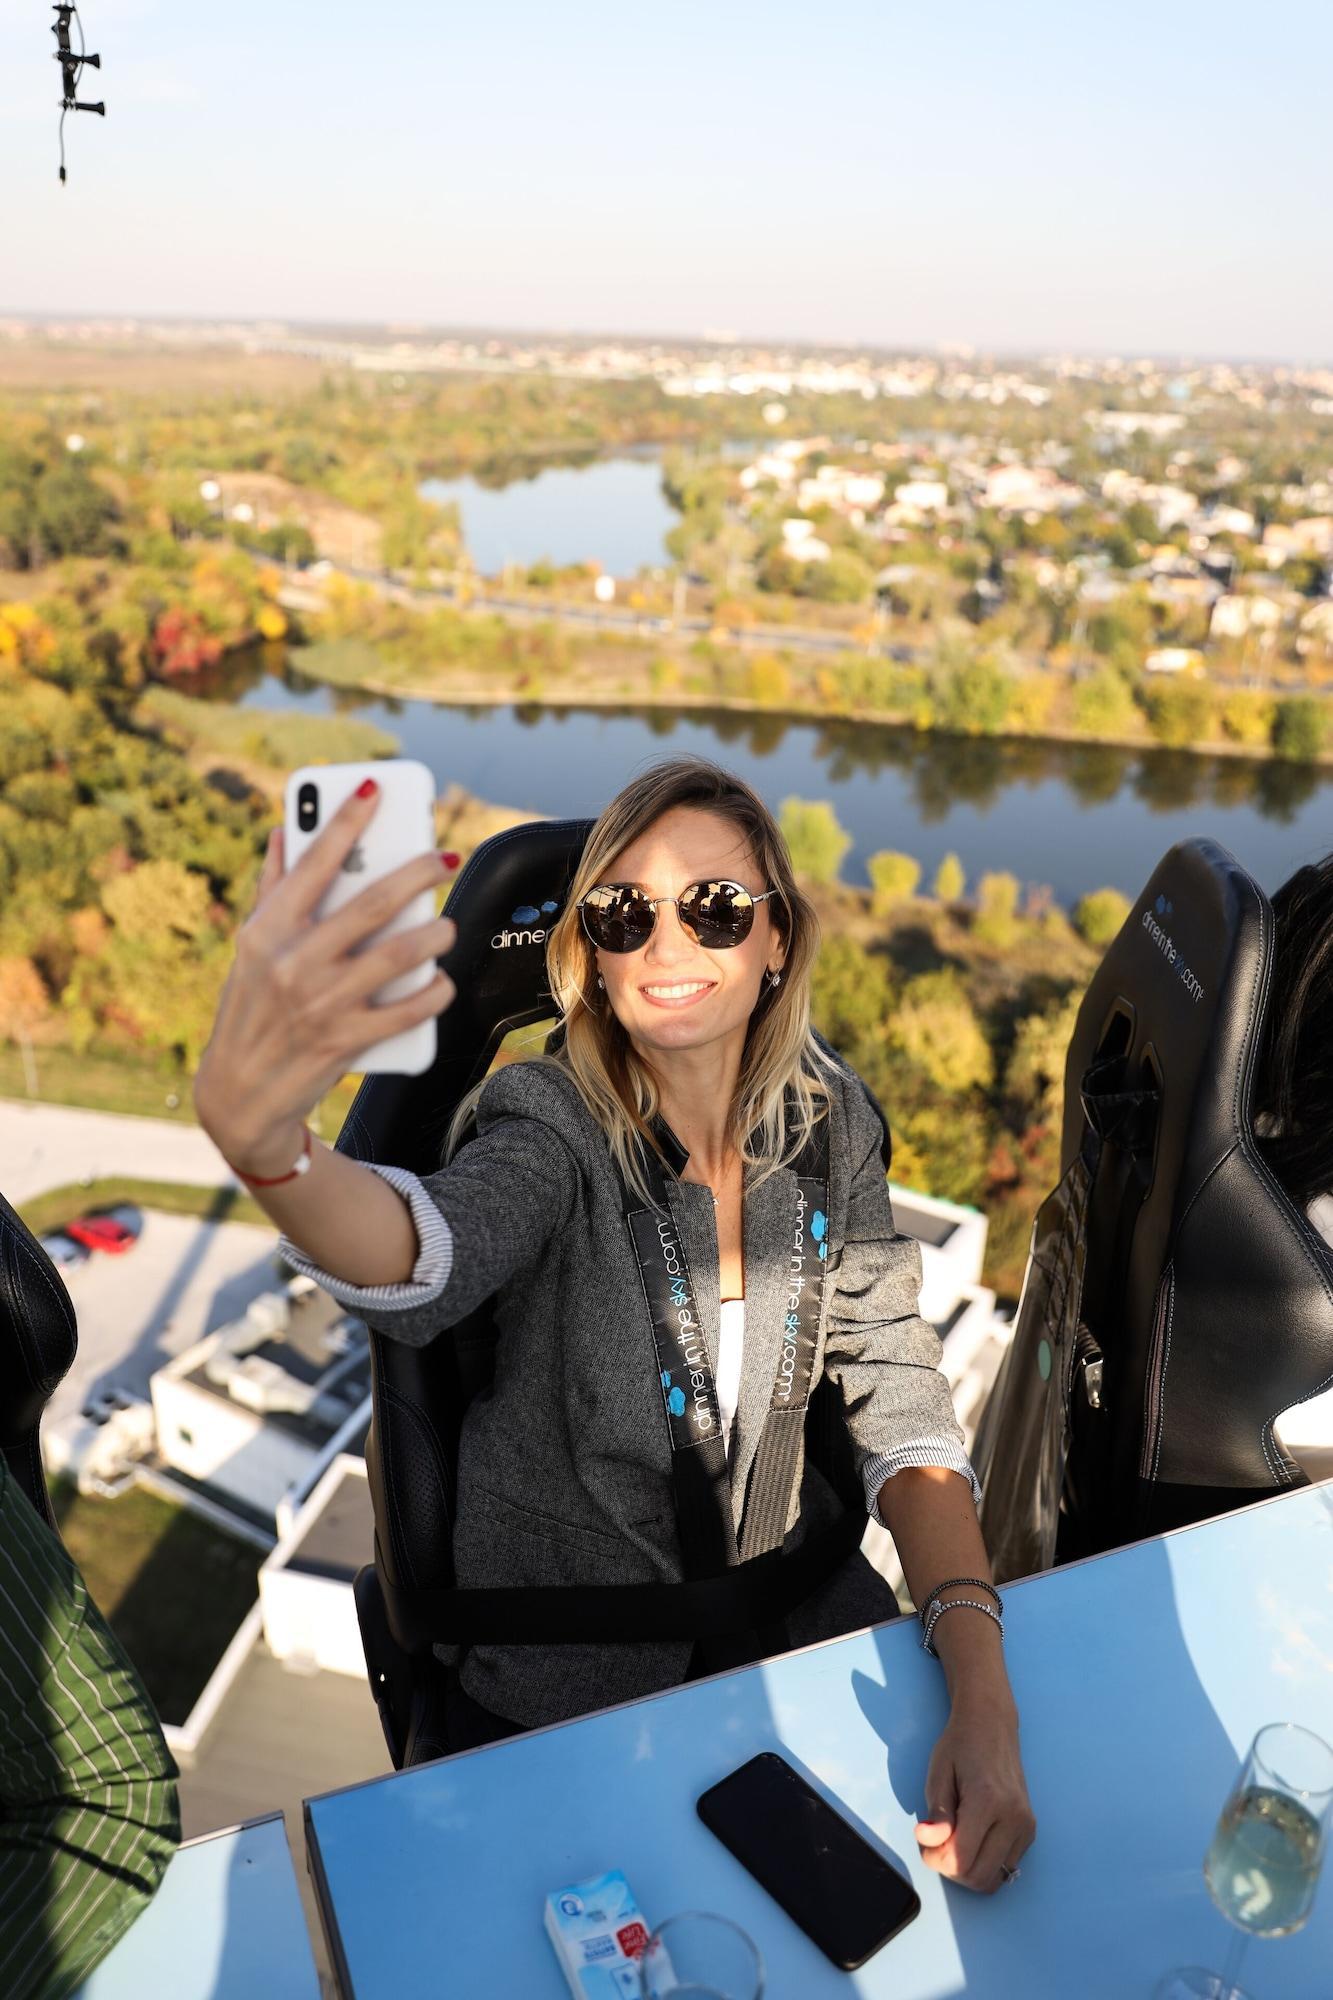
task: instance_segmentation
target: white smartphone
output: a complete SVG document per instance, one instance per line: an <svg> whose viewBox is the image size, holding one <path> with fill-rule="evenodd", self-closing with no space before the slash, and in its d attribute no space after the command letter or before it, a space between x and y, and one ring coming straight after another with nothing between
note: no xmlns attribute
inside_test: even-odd
<svg viewBox="0 0 1333 2000"><path fill-rule="evenodd" d="M335 813L366 777L374 777L380 788L379 802L362 838L351 848L341 870L316 907L321 918L337 911L372 882L435 847L434 819L435 779L429 768L417 760L397 759L305 766L291 773L285 787L284 867L293 868ZM437 1017L432 1015L412 1028L378 1042L347 1061L347 1072L422 1075L434 1062L437 1050ZM431 921L437 913L435 893L427 888L366 940L362 950L382 939ZM388 982L372 996L372 1005L404 998L428 985L436 973L435 961L428 959Z"/></svg>

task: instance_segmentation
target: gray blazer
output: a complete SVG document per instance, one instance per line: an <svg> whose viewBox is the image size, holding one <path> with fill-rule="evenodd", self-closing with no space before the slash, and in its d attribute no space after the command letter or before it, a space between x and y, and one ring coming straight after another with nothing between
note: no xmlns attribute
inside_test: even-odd
<svg viewBox="0 0 1333 2000"><path fill-rule="evenodd" d="M476 1137L419 1185L447 1222L453 1252L446 1283L425 1303L386 1304L399 1290L333 1288L381 1335L423 1345L493 1294L498 1340L494 1389L468 1408L460 1443L455 1558L460 1586L676 1581L683 1574L672 1499L671 1452L647 1310L608 1145L570 1078L547 1063L514 1063L492 1074L479 1098ZM880 1120L858 1077L842 1067L831 1077L828 1272L814 1371L838 1385L859 1466L937 1463L968 1472L935 1330L919 1316L920 1248L896 1233L880 1151ZM475 1700L520 1724L539 1725L660 1690L684 1678L690 1649L681 1643L636 1643L552 1647L476 1646L463 1660L462 1683ZM794 1174L783 1168L756 1188L747 1170L743 1219L746 1313L743 1370L729 1462L736 1524L772 1392L784 1321ZM714 1210L708 1189L667 1175L667 1195L688 1256L700 1320L714 1365L718 1354L720 1294ZM795 1644L889 1617L897 1607L887 1587L858 1555L790 1621ZM803 1464L788 1518L788 1548L837 1511L825 1481Z"/></svg>

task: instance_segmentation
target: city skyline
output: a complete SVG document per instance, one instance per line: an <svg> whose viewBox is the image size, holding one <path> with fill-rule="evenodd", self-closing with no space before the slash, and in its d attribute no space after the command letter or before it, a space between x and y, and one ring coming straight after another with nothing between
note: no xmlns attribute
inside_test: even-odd
<svg viewBox="0 0 1333 2000"><path fill-rule="evenodd" d="M815 354L991 363L1025 363L1041 369L1055 363L1132 366L1150 364L1163 370L1220 368L1315 371L1333 368L1333 354L1250 354L1220 350L1181 350L1047 343L1026 346L956 340L926 343L859 341L790 336L771 330L745 334L736 329L706 328L669 331L659 327L629 328L577 323L460 321L264 313L245 314L133 311L84 305L60 311L15 308L0 312L0 333L17 325L31 332L57 327L77 332L130 326L145 332L154 329L249 329L373 341L429 339L499 343L550 342L568 345L622 343L629 347L704 352Z"/></svg>

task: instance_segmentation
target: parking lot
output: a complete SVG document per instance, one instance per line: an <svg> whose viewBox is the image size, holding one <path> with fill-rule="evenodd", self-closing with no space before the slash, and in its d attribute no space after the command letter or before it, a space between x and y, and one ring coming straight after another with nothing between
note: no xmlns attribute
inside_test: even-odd
<svg viewBox="0 0 1333 2000"><path fill-rule="evenodd" d="M92 1392L116 1384L146 1399L151 1375L164 1361L243 1312L251 1299L277 1283L272 1261L278 1231L250 1224L218 1223L148 1209L137 1244L120 1255L94 1249L85 1263L61 1272L76 1312L80 1347L74 1365L53 1396L44 1420L50 1424L77 1413ZM62 1107L5 1102L0 1106L0 1191L15 1205L55 1186L74 1184L87 1177L130 1172L146 1179L223 1187L233 1181L208 1138L197 1128Z"/></svg>
<svg viewBox="0 0 1333 2000"><path fill-rule="evenodd" d="M215 1328L242 1314L253 1297L277 1284L273 1266L276 1231L251 1225L210 1224L194 1218L147 1211L139 1240L133 1248L116 1256L95 1250L85 1263L61 1273L77 1314L79 1346L74 1366L53 1395L46 1421L51 1423L79 1410L94 1390L115 1384L146 1399L153 1371Z"/></svg>

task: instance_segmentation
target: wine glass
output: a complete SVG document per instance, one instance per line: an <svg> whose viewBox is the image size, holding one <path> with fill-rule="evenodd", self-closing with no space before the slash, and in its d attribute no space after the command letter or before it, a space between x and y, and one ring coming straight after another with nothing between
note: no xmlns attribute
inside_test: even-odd
<svg viewBox="0 0 1333 2000"><path fill-rule="evenodd" d="M1333 1749L1317 1735L1293 1723L1268 1724L1257 1734L1221 1812L1204 1864L1204 1876L1214 1903L1236 1929L1221 1972L1194 1967L1176 1969L1157 1988L1157 2000L1247 2000L1235 1979L1250 1936L1277 1937L1291 1934L1305 1923L1312 1907L1333 1810Z"/></svg>
<svg viewBox="0 0 1333 2000"><path fill-rule="evenodd" d="M763 2000L764 1970L758 1949L742 1929L727 1918L704 1912L687 1912L665 1920L651 1936L640 1961L640 1983L643 2000Z"/></svg>

